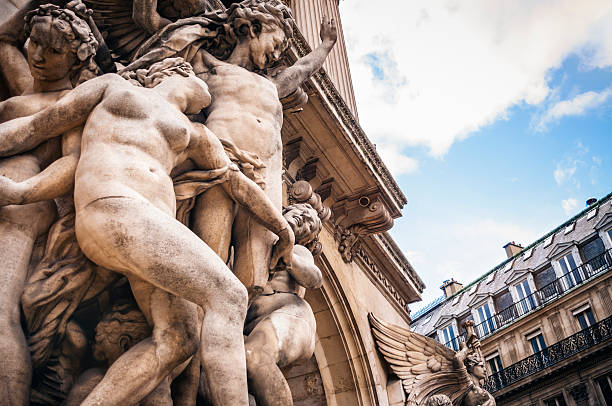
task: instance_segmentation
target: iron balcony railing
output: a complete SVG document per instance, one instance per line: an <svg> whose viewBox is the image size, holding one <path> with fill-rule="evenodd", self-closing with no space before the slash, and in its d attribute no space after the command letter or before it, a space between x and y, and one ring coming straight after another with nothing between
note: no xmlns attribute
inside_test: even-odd
<svg viewBox="0 0 612 406"><path fill-rule="evenodd" d="M573 269L551 283L546 285L523 299L498 312L483 322L476 325L476 332L481 339L489 335L499 328L504 326L525 315L541 307L564 294L571 289L586 282L594 277L607 271L612 267L612 250L608 250L603 253L574 269Z"/></svg>
<svg viewBox="0 0 612 406"><path fill-rule="evenodd" d="M573 335L554 344L547 348L501 370L489 376L485 382L485 389L492 393L511 385L518 381L571 357L576 354L612 338L612 316Z"/></svg>

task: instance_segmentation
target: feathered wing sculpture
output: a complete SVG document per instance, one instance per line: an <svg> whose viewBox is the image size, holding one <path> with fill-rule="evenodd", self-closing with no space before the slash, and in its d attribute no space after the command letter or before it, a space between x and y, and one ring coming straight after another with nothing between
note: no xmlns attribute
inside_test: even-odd
<svg viewBox="0 0 612 406"><path fill-rule="evenodd" d="M375 340L379 350L389 364L393 372L402 380L402 384L407 396L406 406L422 406L430 396L441 394L447 395L454 405L460 405L464 397L473 385L465 366L456 360L454 351L432 339L380 320L370 313L369 318Z"/></svg>

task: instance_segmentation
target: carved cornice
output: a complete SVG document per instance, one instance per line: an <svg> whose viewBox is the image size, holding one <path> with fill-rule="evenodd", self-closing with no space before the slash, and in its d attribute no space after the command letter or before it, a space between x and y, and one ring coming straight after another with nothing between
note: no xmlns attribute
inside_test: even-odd
<svg viewBox="0 0 612 406"><path fill-rule="evenodd" d="M382 186L387 189L395 201L394 202L400 209L407 203L407 199L395 181L387 168L376 151L375 146L371 143L351 112L346 103L325 71L322 69L313 76L314 80L321 89L326 99L330 102L357 145L363 153L365 159L371 166L376 176L380 178L382 182ZM311 51L310 47L296 25L294 23L294 36L292 41L298 57L306 56Z"/></svg>

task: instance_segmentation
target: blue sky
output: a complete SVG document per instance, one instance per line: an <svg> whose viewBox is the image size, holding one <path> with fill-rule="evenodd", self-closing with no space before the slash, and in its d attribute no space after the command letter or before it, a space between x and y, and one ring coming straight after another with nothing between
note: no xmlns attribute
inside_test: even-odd
<svg viewBox="0 0 612 406"><path fill-rule="evenodd" d="M603 197L612 191L612 1L583 1L578 7L574 1L516 1L511 4L486 1L388 1L380 11L364 0L349 0L340 5L361 124L392 171L409 201L391 233L427 286L422 302L411 306L415 310L440 295L439 285L449 276L467 284L506 258L502 246L511 240L527 245L584 208L587 197ZM372 21L386 21L381 25L372 25Z"/></svg>

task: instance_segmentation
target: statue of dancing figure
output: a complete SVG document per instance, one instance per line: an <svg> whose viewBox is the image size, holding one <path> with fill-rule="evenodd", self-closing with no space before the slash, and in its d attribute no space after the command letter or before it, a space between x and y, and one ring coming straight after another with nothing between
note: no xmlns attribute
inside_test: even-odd
<svg viewBox="0 0 612 406"><path fill-rule="evenodd" d="M53 105L31 116L16 119L0 125L0 144L17 150L28 150L42 142L75 127L83 125L81 154L75 176L76 237L84 254L96 264L127 276L139 307L153 327L153 336L140 342L116 360L82 405L116 405L137 403L160 384L174 369L188 361L196 352L200 341L202 366L208 377L213 405L248 405L243 329L247 308L247 290L211 248L175 218L176 197L170 171L184 161L189 160L198 168L209 171L211 183L221 183L224 191L279 237L269 266L275 267L280 260L290 268L294 241L293 232L277 208L257 185L240 172L227 156L218 138L203 125L191 122L184 114L196 114L210 103L211 98L205 83L194 75L189 65L178 59L167 59L132 77L148 87L133 86L116 74L108 74L88 81L74 89ZM0 178L3 204L27 204L29 193L7 178ZM202 339L198 337L199 328L196 304L203 308Z"/></svg>
<svg viewBox="0 0 612 406"><path fill-rule="evenodd" d="M132 70L171 56L182 56L192 63L196 75L208 83L213 100L206 110L206 126L221 139L230 141L241 150L256 155L264 165L257 170L265 187L265 192L278 210L282 209L282 150L281 129L283 121L283 111L280 99L299 90L300 85L321 67L336 41L337 33L334 21L323 18L320 34L322 42L318 48L295 63L271 76L265 74L266 70L277 63L288 46L292 36L293 24L290 9L279 1L247 0L230 6L227 13L188 18L168 25L146 43L138 53L139 58L126 68ZM236 211L234 202L221 188L215 187L199 196L192 212L190 228L208 244L222 259L227 261L232 243L234 247L233 271L247 288L251 299L262 290L267 281L267 267L275 237L243 210Z"/></svg>

